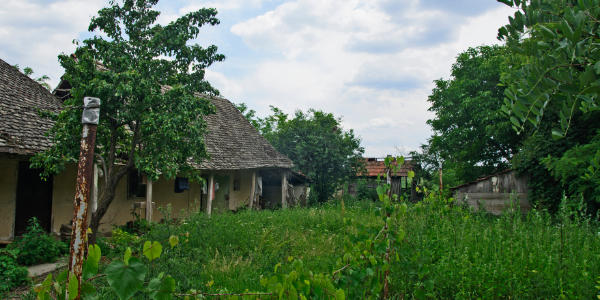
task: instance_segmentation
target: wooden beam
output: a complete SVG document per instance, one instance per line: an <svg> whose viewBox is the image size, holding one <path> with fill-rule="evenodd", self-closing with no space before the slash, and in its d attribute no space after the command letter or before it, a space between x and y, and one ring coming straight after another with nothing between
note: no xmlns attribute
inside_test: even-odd
<svg viewBox="0 0 600 300"><path fill-rule="evenodd" d="M282 199L282 207L283 209L287 209L287 185L287 169L283 169L281 172L281 179Z"/></svg>
<svg viewBox="0 0 600 300"><path fill-rule="evenodd" d="M92 192L90 208L91 208L91 212L93 213L97 210L98 198L98 165L96 162L93 167L93 181Z"/></svg>
<svg viewBox="0 0 600 300"><path fill-rule="evenodd" d="M252 171L251 189L250 193L249 202L249 209L252 210L253 208L253 204L255 199L256 187L256 171Z"/></svg>
<svg viewBox="0 0 600 300"><path fill-rule="evenodd" d="M208 191L207 211L207 214L210 216L212 212L212 204L214 193L213 194L214 179L214 175L212 171L211 171L209 176L208 187L207 185Z"/></svg>
<svg viewBox="0 0 600 300"><path fill-rule="evenodd" d="M152 196L152 186L153 182L148 177L146 185L146 220L148 221L152 221L153 217L153 213Z"/></svg>

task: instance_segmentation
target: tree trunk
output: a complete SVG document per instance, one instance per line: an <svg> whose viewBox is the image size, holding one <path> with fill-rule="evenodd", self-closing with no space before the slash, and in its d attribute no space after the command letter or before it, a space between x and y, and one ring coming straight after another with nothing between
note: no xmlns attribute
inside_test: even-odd
<svg viewBox="0 0 600 300"><path fill-rule="evenodd" d="M98 229L100 225L100 221L106 213L110 205L114 199L116 194L116 189L119 182L129 171L133 166L128 164L121 169L111 180L109 180L102 197L98 204L97 210L93 213L89 225L92 233L89 239L89 244L92 245L96 244L97 240Z"/></svg>

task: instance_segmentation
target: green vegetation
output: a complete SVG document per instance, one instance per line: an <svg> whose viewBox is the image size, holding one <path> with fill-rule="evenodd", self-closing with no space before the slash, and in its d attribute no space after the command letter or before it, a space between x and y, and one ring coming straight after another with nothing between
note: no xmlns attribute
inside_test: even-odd
<svg viewBox="0 0 600 300"><path fill-rule="evenodd" d="M18 263L29 266L49 262L54 262L59 257L69 253L69 246L65 243L58 241L50 234L46 233L41 227L37 218L33 217L29 222L29 224L26 230L22 237L18 237L9 247L14 250L18 250L16 255Z"/></svg>
<svg viewBox="0 0 600 300"><path fill-rule="evenodd" d="M598 220L587 216L584 203L569 203L564 199L564 204L555 217L544 211L535 211L524 216L516 209L510 208L500 217L480 212L474 213L470 208L454 206L449 202L430 195L421 203L408 205L406 214L398 220L406 235L396 257L392 257L390 272L390 294L392 298L441 299L590 299L597 294L596 281L600 273L600 248ZM281 262L280 272L288 273L294 264L287 259L302 260L304 270L311 270L314 274L338 270L340 265L336 262L350 241L363 227L381 228L383 223L376 213L381 203L345 199L344 203L337 201L319 207L257 212L245 211L235 214L216 214L210 217L200 213L191 213L179 226L159 224L143 238L148 241L163 240L179 235L179 245L172 248L167 244L162 247L162 255L148 264L146 278L154 278L163 273L174 278L176 292L185 292L191 290L222 292L266 291L260 280L275 275L274 267ZM118 299L104 277L94 280L100 299ZM146 261L141 242L132 248L132 257ZM146 299L142 292L138 292L133 299ZM344 222L344 219L360 220L359 224ZM100 264L100 273L105 272L107 266ZM122 259L122 253L109 259ZM189 233L188 241L184 233Z"/></svg>
<svg viewBox="0 0 600 300"><path fill-rule="evenodd" d="M18 287L29 282L28 271L26 267L19 266L17 260L17 256L20 250L0 250L0 297L4 293L10 290Z"/></svg>

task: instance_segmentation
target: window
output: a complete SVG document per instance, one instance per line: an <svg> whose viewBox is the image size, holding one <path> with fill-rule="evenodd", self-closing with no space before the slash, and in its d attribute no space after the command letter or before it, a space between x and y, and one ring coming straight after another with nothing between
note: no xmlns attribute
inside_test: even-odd
<svg viewBox="0 0 600 300"><path fill-rule="evenodd" d="M136 170L129 171L128 180L128 198L146 198L146 185L144 180L143 175Z"/></svg>

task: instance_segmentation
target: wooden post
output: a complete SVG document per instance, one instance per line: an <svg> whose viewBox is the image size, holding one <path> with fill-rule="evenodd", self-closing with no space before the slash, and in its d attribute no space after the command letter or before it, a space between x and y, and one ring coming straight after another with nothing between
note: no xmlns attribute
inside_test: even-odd
<svg viewBox="0 0 600 300"><path fill-rule="evenodd" d="M252 173L251 188L249 202L249 209L252 210L254 201L255 200L256 186L256 171L253 171Z"/></svg>
<svg viewBox="0 0 600 300"><path fill-rule="evenodd" d="M288 170L284 169L281 172L281 179L282 199L282 209L287 209L287 177L286 179L287 171Z"/></svg>
<svg viewBox="0 0 600 300"><path fill-rule="evenodd" d="M152 221L153 217L153 208L154 208L152 204L152 186L153 182L148 177L146 185L146 220L148 221Z"/></svg>
<svg viewBox="0 0 600 300"><path fill-rule="evenodd" d="M92 189L91 206L90 204L91 212L93 213L97 210L98 198L98 164L96 163L94 164L93 175L93 185Z"/></svg>
<svg viewBox="0 0 600 300"><path fill-rule="evenodd" d="M212 211L212 204L214 193L213 194L214 179L214 175L212 171L211 171L209 176L209 180L207 188L208 188L208 195L207 210L207 214L210 215L211 215Z"/></svg>

